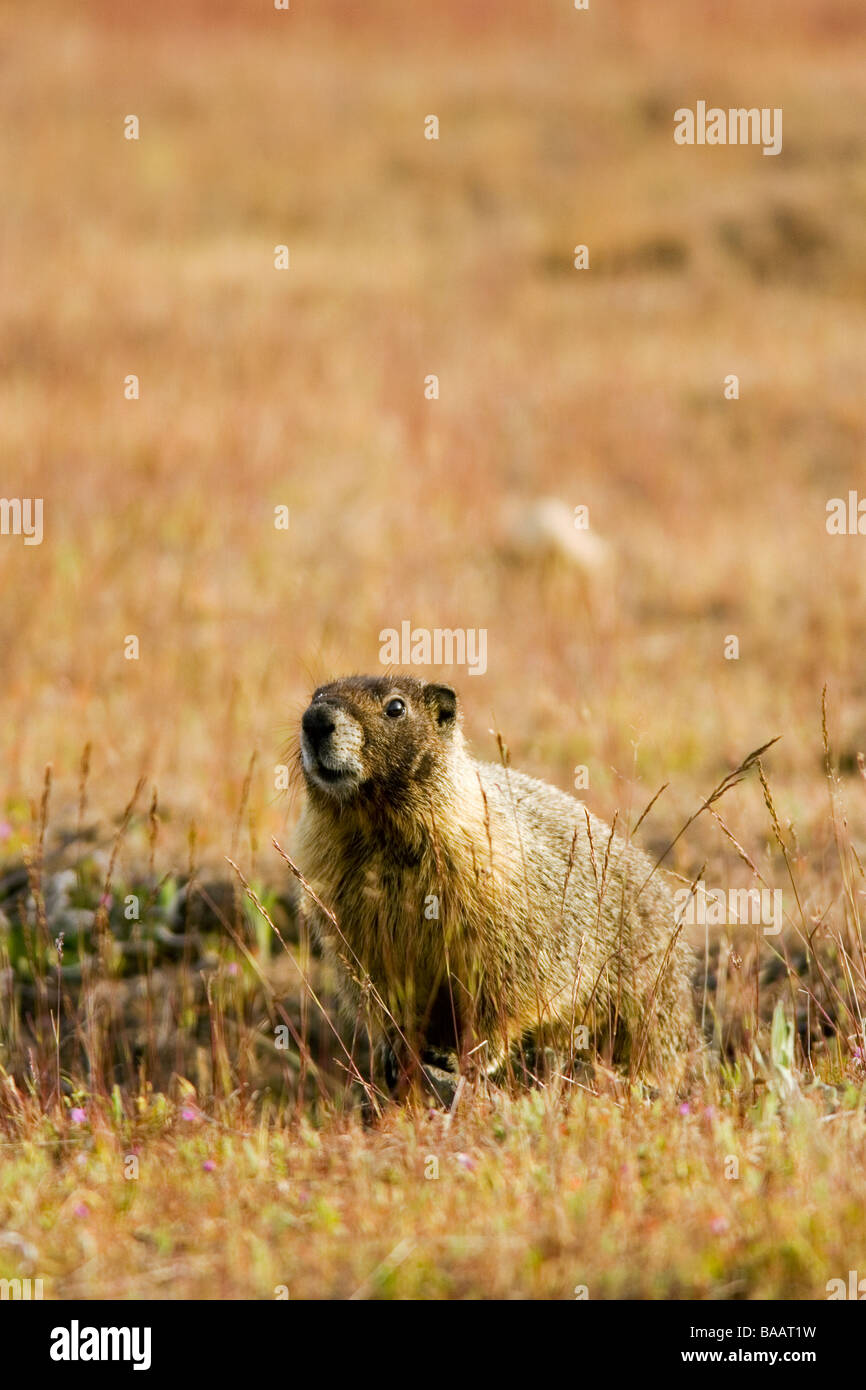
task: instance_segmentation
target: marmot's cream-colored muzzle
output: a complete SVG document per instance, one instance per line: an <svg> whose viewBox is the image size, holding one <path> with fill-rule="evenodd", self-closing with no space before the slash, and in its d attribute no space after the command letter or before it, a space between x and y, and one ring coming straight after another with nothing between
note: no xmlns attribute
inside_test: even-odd
<svg viewBox="0 0 866 1390"><path fill-rule="evenodd" d="M309 780L325 792L339 796L354 788L363 778L363 766L361 754L363 743L362 726L336 702L320 699L309 706L302 719L301 750L302 765Z"/></svg>

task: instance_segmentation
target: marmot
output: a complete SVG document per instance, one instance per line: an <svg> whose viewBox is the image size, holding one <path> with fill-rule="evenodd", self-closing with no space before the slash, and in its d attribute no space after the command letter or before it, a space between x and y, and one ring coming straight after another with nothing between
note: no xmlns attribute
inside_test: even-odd
<svg viewBox="0 0 866 1390"><path fill-rule="evenodd" d="M676 919L671 893L651 861L562 791L504 766L476 761L466 747L456 693L448 686L397 676L344 678L317 688L302 720L299 754L308 797L296 835L297 865L338 928L307 895L305 911L328 957L337 962L344 982L343 1004L356 1018L365 1011L376 1034L405 1063L408 1056L503 1075L513 1058L546 1049L570 1060L597 1053L634 1076L661 1080L694 1039L692 960Z"/></svg>

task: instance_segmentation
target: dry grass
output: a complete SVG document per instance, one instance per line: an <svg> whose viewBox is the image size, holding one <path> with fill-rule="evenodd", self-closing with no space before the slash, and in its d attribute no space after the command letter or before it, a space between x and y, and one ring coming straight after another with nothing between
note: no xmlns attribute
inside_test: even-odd
<svg viewBox="0 0 866 1390"><path fill-rule="evenodd" d="M373 1132L349 1122L291 1128L231 1111L208 1117L145 1098L120 1122L96 1105L83 1125L61 1131L26 1104L20 1122L26 1137L0 1165L0 1197L5 1223L36 1249L29 1268L14 1248L0 1254L0 1277L41 1273L51 1297L271 1298L282 1284L292 1297L574 1297L575 1286L586 1285L590 1297L822 1298L827 1279L857 1268L864 1241L862 1175L866 1138L857 1109L844 1110L828 1121L817 1101L805 1100L784 1118L766 1102L751 1109L728 1087L706 1092L688 1114L665 1102L633 1106L578 1096L565 1113L540 1094L476 1105L451 1124L439 1113L423 1118L395 1111ZM130 1155L140 1160L138 1180L122 1176Z"/></svg>
<svg viewBox="0 0 866 1390"><path fill-rule="evenodd" d="M30 860L0 940L0 1228L20 1233L53 1294L233 1297L367 1294L567 1296L581 1283L594 1295L821 1296L827 1279L864 1265L860 1072L866 788L855 755L866 750L866 576L859 538L826 535L825 502L864 484L866 22L855 0L603 7L442 3L425 13L380 0L351 20L331 1L281 15L243 4L51 4L0 4L0 167L5 209L0 267L0 495L45 498L43 546L0 536L0 879ZM327 1007L332 986L295 932L284 867L270 840L288 843L298 803L274 791L274 768L315 680L378 666L379 631L401 623L488 628L490 671L478 680L454 671L475 749L494 758L499 729L516 765L565 787L586 763L593 811L631 825L662 782L668 783L638 837L659 854L743 753L781 734L764 766L693 823L666 861L686 882L783 888L787 925L778 940L741 927L721 934L708 969L707 1018L723 1062L694 1078L688 1100L625 1093L466 1097L453 1118L391 1111L371 1130L346 1106L346 1060L292 963L230 882L214 916L191 921L182 883L227 884L226 854L240 864ZM509 559L506 518L545 494L586 505L613 561L602 595L572 569ZM672 111L700 100L784 107L784 154L674 147ZM46 890L63 867L74 868L73 905L98 916L63 959L77 969L58 990ZM768 1013L779 998L799 1020L794 1093L769 1055ZM284 1018L304 1042L278 1055L271 1039ZM123 925L126 893L142 895L142 931ZM821 736L821 689L828 685L830 781ZM0 1278L24 1269L13 1245L0 1247ZM575 243L590 244L592 271L571 269ZM121 1160L138 1147L141 1177L125 1181ZM121 139L126 113L140 115L141 141ZM291 271L273 270L274 245L290 245ZM438 144L422 139L429 111L442 121ZM123 400L126 374L140 375L141 400ZM727 373L740 375L741 400L723 400ZM140 636L141 660L122 659L128 633ZM272 526L278 503L292 508L288 533ZM63 836L81 826L93 839L62 850ZM441 400L423 399L430 372L440 375ZM723 660L726 635L739 636L740 660ZM739 1180L724 1178L725 1155L741 1156ZM439 1155L440 1179L424 1178L425 1155Z"/></svg>

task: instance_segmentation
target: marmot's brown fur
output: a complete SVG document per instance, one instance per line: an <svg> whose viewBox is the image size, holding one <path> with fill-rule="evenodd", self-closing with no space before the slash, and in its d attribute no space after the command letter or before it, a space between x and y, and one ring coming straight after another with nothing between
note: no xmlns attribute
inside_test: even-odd
<svg viewBox="0 0 866 1390"><path fill-rule="evenodd" d="M318 688L302 719L301 756L308 800L297 832L296 855L300 869L340 929L308 899L311 924L344 978L344 1005L357 1016L376 994L388 1009L373 1004L368 1015L379 1037L428 1061L455 1054L460 1064L500 1074L519 1051L549 1047L569 1058L596 1051L634 1074L661 1079L693 1040L692 961L677 924L670 891L650 860L563 792L501 765L477 762L466 749L454 690L401 675L342 679Z"/></svg>

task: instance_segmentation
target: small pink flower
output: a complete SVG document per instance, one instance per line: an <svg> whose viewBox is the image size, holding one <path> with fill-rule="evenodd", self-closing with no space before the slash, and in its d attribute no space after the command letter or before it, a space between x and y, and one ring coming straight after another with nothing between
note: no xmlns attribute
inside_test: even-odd
<svg viewBox="0 0 866 1390"><path fill-rule="evenodd" d="M715 1216L710 1223L710 1229L713 1234L719 1235L725 1232L728 1228L728 1220L723 1216Z"/></svg>
<svg viewBox="0 0 866 1390"><path fill-rule="evenodd" d="M5 819L0 821L0 842L4 842L10 838L13 833L13 829L10 823Z"/></svg>
<svg viewBox="0 0 866 1390"><path fill-rule="evenodd" d="M230 962L227 966L227 974L231 977L236 977L239 973L239 965L235 962Z"/></svg>
<svg viewBox="0 0 866 1390"><path fill-rule="evenodd" d="M78 1124L86 1123L87 1118L86 1111L80 1107L73 1107L70 1113L70 1117L73 1123Z"/></svg>
<svg viewBox="0 0 866 1390"><path fill-rule="evenodd" d="M85 1203L80 1203L74 1207L74 1214L81 1219L86 1218L90 1214L89 1209Z"/></svg>
<svg viewBox="0 0 866 1390"><path fill-rule="evenodd" d="M194 1122L198 1117L197 1112L191 1107L187 1106L182 1109L181 1118L185 1121Z"/></svg>
<svg viewBox="0 0 866 1390"><path fill-rule="evenodd" d="M455 1156L456 1161L460 1166L469 1171L474 1171L476 1165L474 1160L469 1154L458 1152Z"/></svg>
<svg viewBox="0 0 866 1390"><path fill-rule="evenodd" d="M216 1168L215 1160L209 1159L203 1162L202 1167L203 1171L208 1172L213 1172Z"/></svg>
<svg viewBox="0 0 866 1390"><path fill-rule="evenodd" d="M684 1102L679 1106L678 1113L682 1116L686 1116L690 1114L690 1106L688 1102Z"/></svg>

